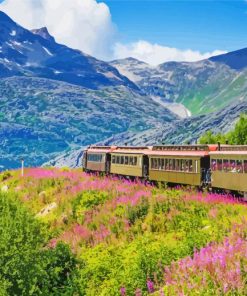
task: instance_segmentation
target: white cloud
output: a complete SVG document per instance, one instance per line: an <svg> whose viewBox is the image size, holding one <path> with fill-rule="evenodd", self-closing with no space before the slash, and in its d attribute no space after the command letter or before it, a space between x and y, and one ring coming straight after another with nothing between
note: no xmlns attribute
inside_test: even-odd
<svg viewBox="0 0 247 296"><path fill-rule="evenodd" d="M115 43L115 26L112 21L109 7L103 3L99 3L95 0L4 0L0 5L0 10L5 12L18 23L28 29L40 28L46 26L51 34L55 37L56 41L102 59L108 60L121 58L132 57L142 60L150 64L155 65L168 61L196 61L225 52L218 50L212 52L202 53L198 51L188 50L182 50L150 43L142 40L128 44Z"/></svg>
<svg viewBox="0 0 247 296"><path fill-rule="evenodd" d="M95 0L6 0L0 4L0 9L5 12L19 24L28 29L32 29L46 26L52 35L56 38L57 42L65 44L73 48L77 48L89 54L102 58L109 58L111 46L108 44L112 44L115 31L111 18L111 14L107 5L103 3L99 3Z"/></svg>
<svg viewBox="0 0 247 296"><path fill-rule="evenodd" d="M210 52L202 53L198 51L194 51L189 49L187 50L182 50L175 48L170 47L162 46L158 44L152 44L146 41L142 40L128 44L116 43L114 47L114 58L119 59L128 57L132 57L148 63L152 65L158 65L158 64L170 61L185 61L190 62L197 61L208 58L212 56L222 54L226 51L217 50Z"/></svg>

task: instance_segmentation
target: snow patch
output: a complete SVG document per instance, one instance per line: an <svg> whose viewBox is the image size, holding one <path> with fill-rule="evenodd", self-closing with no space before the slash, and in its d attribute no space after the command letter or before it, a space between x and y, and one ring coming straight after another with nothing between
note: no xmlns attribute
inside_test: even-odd
<svg viewBox="0 0 247 296"><path fill-rule="evenodd" d="M20 46L21 46L21 43L20 43L16 41L11 42L15 45Z"/></svg>
<svg viewBox="0 0 247 296"><path fill-rule="evenodd" d="M53 56L53 54L45 47L42 48L46 51L46 52L48 55Z"/></svg>
<svg viewBox="0 0 247 296"><path fill-rule="evenodd" d="M10 34L10 36L16 36L16 32L17 31L13 30L12 31Z"/></svg>
<svg viewBox="0 0 247 296"><path fill-rule="evenodd" d="M180 118L184 119L190 117L191 117L192 113L191 115L190 109L189 111L184 105L180 103L176 103L166 102L162 101L159 97L153 96L152 95L152 100L168 109L172 112L179 116Z"/></svg>

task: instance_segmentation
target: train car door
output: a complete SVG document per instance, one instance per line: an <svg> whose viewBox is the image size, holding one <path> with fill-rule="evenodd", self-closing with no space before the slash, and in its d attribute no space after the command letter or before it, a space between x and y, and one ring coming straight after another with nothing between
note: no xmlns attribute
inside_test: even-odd
<svg viewBox="0 0 247 296"><path fill-rule="evenodd" d="M205 184L207 184L211 182L210 167L210 157L208 156L204 156L206 157L202 157L201 160L200 167L201 165L201 181Z"/></svg>
<svg viewBox="0 0 247 296"><path fill-rule="evenodd" d="M105 161L106 167L105 166L106 175L110 174L111 164L111 154L110 153L106 153L106 157L105 155L106 159Z"/></svg>
<svg viewBox="0 0 247 296"><path fill-rule="evenodd" d="M149 173L149 159L147 155L143 155L143 176L144 178L148 177Z"/></svg>

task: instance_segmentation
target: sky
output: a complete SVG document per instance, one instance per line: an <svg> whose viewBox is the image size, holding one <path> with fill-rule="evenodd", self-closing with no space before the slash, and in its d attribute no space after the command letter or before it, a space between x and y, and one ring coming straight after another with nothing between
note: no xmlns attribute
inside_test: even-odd
<svg viewBox="0 0 247 296"><path fill-rule="evenodd" d="M103 1L89 0L4 0L0 5L0 10L4 11L17 22L29 29L46 26L57 41L78 49L102 59L109 60L131 56L155 65L168 61L195 61L214 55L247 47L247 1L243 0L224 1L200 0L189 1L183 0L178 1L170 0L107 0Z"/></svg>

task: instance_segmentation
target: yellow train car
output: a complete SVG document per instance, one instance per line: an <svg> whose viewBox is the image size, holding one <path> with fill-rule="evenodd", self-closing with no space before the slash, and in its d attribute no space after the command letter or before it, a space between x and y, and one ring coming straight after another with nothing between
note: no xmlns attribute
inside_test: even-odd
<svg viewBox="0 0 247 296"><path fill-rule="evenodd" d="M112 174L116 174L126 176L130 176L144 178L148 176L148 158L146 155L147 151L149 151L149 147L117 147L116 149L111 152L111 160L110 173Z"/></svg>
<svg viewBox="0 0 247 296"><path fill-rule="evenodd" d="M93 146L84 151L82 163L83 163L83 167L84 171L100 172L109 173L110 169L110 153L114 148L106 146L105 147Z"/></svg>
<svg viewBox="0 0 247 296"><path fill-rule="evenodd" d="M247 195L247 146L235 147L229 147L219 151L210 152L211 164L211 181L212 187L231 190L237 191L241 191Z"/></svg>
<svg viewBox="0 0 247 296"><path fill-rule="evenodd" d="M186 185L199 186L207 182L206 173L210 166L209 153L209 147L201 146L181 146L177 150L177 146L168 146L161 149L155 149L149 152L149 179L155 181L161 181L169 183L182 184Z"/></svg>

